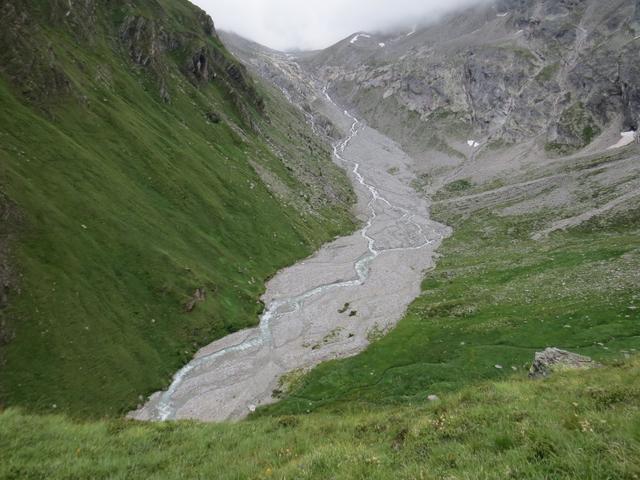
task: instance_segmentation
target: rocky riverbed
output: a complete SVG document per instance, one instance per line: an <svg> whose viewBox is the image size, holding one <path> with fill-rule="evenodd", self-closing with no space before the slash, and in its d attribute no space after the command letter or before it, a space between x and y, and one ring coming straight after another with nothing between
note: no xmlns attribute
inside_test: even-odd
<svg viewBox="0 0 640 480"><path fill-rule="evenodd" d="M323 361L353 355L361 351L375 338L392 328L402 316L409 304L420 293L420 283L425 271L434 265L435 251L449 231L448 227L429 220L429 203L410 186L415 179L412 170L413 161L395 142L359 121L334 103L329 96L318 92L321 97L319 110L344 132L344 139L334 145L334 159L350 173L358 199L355 213L364 226L358 231L324 246L315 255L279 272L268 284L263 299L266 306L258 327L238 332L217 341L200 350L191 362L176 374L170 387L151 396L147 403L129 416L143 420L196 419L207 421L221 421L243 418L260 406L275 401L274 393L283 388L281 378L290 372L308 369Z"/></svg>

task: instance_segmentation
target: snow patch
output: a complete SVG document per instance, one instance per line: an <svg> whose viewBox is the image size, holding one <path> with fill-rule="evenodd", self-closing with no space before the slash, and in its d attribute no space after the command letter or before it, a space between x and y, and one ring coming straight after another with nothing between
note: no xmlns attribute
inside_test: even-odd
<svg viewBox="0 0 640 480"><path fill-rule="evenodd" d="M468 140L467 143L470 147L474 148L478 148L480 145L481 144L474 140Z"/></svg>
<svg viewBox="0 0 640 480"><path fill-rule="evenodd" d="M352 38L350 42L351 44L355 44L359 39L360 37L365 38L371 38L371 35L363 33L359 33Z"/></svg>
<svg viewBox="0 0 640 480"><path fill-rule="evenodd" d="M617 149L628 145L634 142L636 138L636 131L628 131L626 132L621 132L621 137L619 141L615 144L609 147L608 146L608 150Z"/></svg>
<svg viewBox="0 0 640 480"><path fill-rule="evenodd" d="M501 17L501 18L505 17L509 15L509 12L505 12L503 13L499 13L498 12L497 17Z"/></svg>
<svg viewBox="0 0 640 480"><path fill-rule="evenodd" d="M409 37L416 33L417 29L417 26L414 26L411 31L407 34L407 37Z"/></svg>
<svg viewBox="0 0 640 480"><path fill-rule="evenodd" d="M385 43L381 42L378 44L380 48L384 48L386 45Z"/></svg>

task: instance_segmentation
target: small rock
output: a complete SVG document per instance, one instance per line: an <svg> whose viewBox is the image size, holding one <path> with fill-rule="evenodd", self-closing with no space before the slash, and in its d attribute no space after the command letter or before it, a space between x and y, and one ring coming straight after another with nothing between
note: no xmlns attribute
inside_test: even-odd
<svg viewBox="0 0 640 480"><path fill-rule="evenodd" d="M197 288L195 292L188 302L184 306L186 312L189 313L193 311L198 303L203 303L206 299L206 292L204 288Z"/></svg>
<svg viewBox="0 0 640 480"><path fill-rule="evenodd" d="M542 352L536 352L533 364L529 372L529 378L542 378L548 376L555 370L570 369L592 368L600 366L588 357L555 348L548 348Z"/></svg>
<svg viewBox="0 0 640 480"><path fill-rule="evenodd" d="M220 115L213 111L210 111L206 113L206 115L207 119L212 123L216 124L220 123L221 120Z"/></svg>
<svg viewBox="0 0 640 480"><path fill-rule="evenodd" d="M254 412L255 412L257 407L254 405L252 404L248 406L248 410L253 413Z"/></svg>
<svg viewBox="0 0 640 480"><path fill-rule="evenodd" d="M497 369L503 369L503 366L498 364L496 364L495 367Z"/></svg>
<svg viewBox="0 0 640 480"><path fill-rule="evenodd" d="M440 398L436 395L432 395L434 394L427 396L428 401L433 402L440 400L438 399Z"/></svg>

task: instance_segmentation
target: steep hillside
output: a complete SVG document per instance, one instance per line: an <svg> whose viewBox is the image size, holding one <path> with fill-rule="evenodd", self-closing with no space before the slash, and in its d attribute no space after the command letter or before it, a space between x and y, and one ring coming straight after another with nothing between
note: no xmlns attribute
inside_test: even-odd
<svg viewBox="0 0 640 480"><path fill-rule="evenodd" d="M255 323L262 307L258 302L265 280L278 269L312 252L319 244L353 227L347 210L354 198L345 175L332 163L327 146L314 137L301 114L270 87L255 84L246 71L222 46L210 17L186 1L149 1L81 2L4 1L0 6L0 192L0 278L3 284L0 315L0 404L94 416L118 413L134 407L144 394L165 386L174 372L204 343Z"/></svg>

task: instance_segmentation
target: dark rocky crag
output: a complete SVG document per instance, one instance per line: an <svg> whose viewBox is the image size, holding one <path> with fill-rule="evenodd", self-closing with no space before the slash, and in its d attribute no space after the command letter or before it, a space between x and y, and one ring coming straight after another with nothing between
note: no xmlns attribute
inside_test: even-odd
<svg viewBox="0 0 640 480"><path fill-rule="evenodd" d="M128 52L132 62L154 78L159 96L166 102L171 102L170 62L181 58L181 70L195 84L218 81L226 87L228 95L233 98L243 118L248 122L250 114L246 109L264 112L264 104L245 68L226 53L219 40L213 20L203 11L198 9L195 25L199 30L186 31L178 25L172 24L169 16L163 13L162 5L149 5L157 11L157 15L151 16L143 12L144 2L118 0L107 6L93 0L78 2L54 1L37 8L19 0L6 0L0 7L4 27L0 33L0 43L9 47L0 54L0 72L7 76L26 98L45 107L48 101L67 95L74 95L81 99L82 95L75 87L73 81L57 61L56 47L42 38L46 24L66 30L76 41L97 45L106 38L117 38L121 48ZM111 16L122 18L109 23L103 20Z"/></svg>
<svg viewBox="0 0 640 480"><path fill-rule="evenodd" d="M192 33L186 34L160 21L148 19L141 15L130 15L126 17L119 30L119 37L135 63L152 71L158 82L160 94L165 102L170 102L172 96L167 88L166 70L165 66L169 55L176 54L184 57L182 69L185 75L195 84L212 82L217 80L226 86L228 94L232 97L245 120L249 120L251 114L245 110L251 106L260 112L264 112L264 101L258 94L244 67L228 55L221 46L212 18L204 12L200 10L198 18L204 37L213 41L205 43Z"/></svg>

